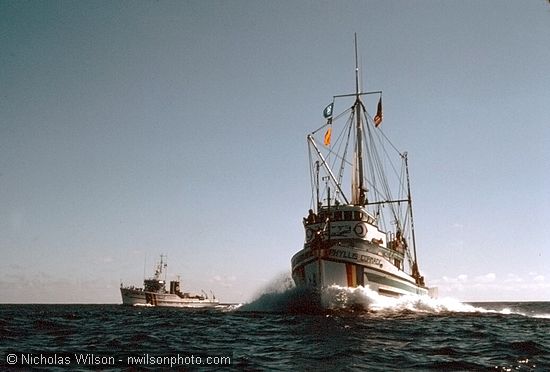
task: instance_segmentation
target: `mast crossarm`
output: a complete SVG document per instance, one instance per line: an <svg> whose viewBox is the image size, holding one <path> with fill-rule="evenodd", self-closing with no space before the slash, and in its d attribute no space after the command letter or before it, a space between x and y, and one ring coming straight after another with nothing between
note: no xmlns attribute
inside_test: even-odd
<svg viewBox="0 0 550 372"><path fill-rule="evenodd" d="M327 171L330 177L338 189L344 200L346 204L350 204L349 203L339 184L336 179L329 166L328 165L326 160L318 148L312 136L308 135L307 137L308 141L312 144L317 154L321 160L323 166Z"/></svg>
<svg viewBox="0 0 550 372"><path fill-rule="evenodd" d="M378 94L382 94L382 91L370 91L372 92L354 93L349 94L337 95L333 96L333 98L352 97L356 97L365 95Z"/></svg>
<svg viewBox="0 0 550 372"><path fill-rule="evenodd" d="M374 205L387 204L394 203L409 202L409 199L399 199L397 200L390 200L386 201L370 202L369 202L364 205Z"/></svg>

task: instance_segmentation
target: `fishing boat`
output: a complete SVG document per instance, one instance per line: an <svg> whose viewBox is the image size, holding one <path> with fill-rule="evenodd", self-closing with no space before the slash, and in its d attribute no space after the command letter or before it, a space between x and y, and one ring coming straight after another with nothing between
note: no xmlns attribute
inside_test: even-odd
<svg viewBox="0 0 550 372"><path fill-rule="evenodd" d="M212 293L211 299L203 290L202 294L194 294L180 291L180 283L179 279L170 282L169 290L166 289L166 275L167 263L164 255L160 255L160 260L156 265L153 276L144 280L143 288L139 288L132 286L125 286L121 283L120 289L122 298L123 305L142 306L175 307L197 308L214 307L219 305L219 302Z"/></svg>
<svg viewBox="0 0 550 372"><path fill-rule="evenodd" d="M396 297L404 295L436 295L436 289L430 290L420 272L418 264L407 153L399 151L382 131L382 91L361 92L359 84L359 70L357 60L357 40L355 37L355 93L336 95L323 112L325 124L307 136L310 162L310 172L312 191L311 208L303 221L305 232L305 244L291 259L292 277L297 287L305 287L317 290L335 285L342 287L368 287L381 295ZM369 102L377 109L373 117L366 109ZM343 107L342 112L335 114L337 107ZM351 190L347 195L345 189Z"/></svg>

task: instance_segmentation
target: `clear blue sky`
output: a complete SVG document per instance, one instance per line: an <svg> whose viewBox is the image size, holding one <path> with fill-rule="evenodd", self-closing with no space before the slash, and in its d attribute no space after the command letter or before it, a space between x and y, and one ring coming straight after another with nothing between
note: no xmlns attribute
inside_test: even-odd
<svg viewBox="0 0 550 372"><path fill-rule="evenodd" d="M142 284L145 260L148 275L159 253L168 254L170 278L180 273L185 290L213 290L222 301L248 301L283 272L290 272L290 258L303 244L302 220L310 201L306 134L323 124L322 111L334 94L347 93L354 88L353 33L358 32L363 88L384 91L384 131L400 149L409 151L420 264L428 283L439 287L440 294L464 300L550 300L550 72L550 4L542 1L1 1L0 9L0 302L120 302L119 283Z"/></svg>

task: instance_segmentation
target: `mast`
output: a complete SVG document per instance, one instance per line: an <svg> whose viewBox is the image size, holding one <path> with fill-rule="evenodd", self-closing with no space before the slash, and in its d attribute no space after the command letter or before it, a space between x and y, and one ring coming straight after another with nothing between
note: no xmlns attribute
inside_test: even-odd
<svg viewBox="0 0 550 372"><path fill-rule="evenodd" d="M319 177L320 165L318 159L315 164L316 166L316 209L315 209L317 214L319 211L320 202L319 187Z"/></svg>
<svg viewBox="0 0 550 372"><path fill-rule="evenodd" d="M406 151L403 155L405 163L406 176L407 180L407 199L409 207L411 222L411 228L413 248L414 264L413 262L412 274L417 284L424 286L424 278L422 277L418 268L417 258L416 245L414 225L413 211L412 204L412 199L410 187L410 181L408 165L408 155Z"/></svg>
<svg viewBox="0 0 550 372"><path fill-rule="evenodd" d="M360 94L359 87L359 73L358 62L357 43L357 35L355 32L354 36L355 54L355 70L356 90L356 95L357 101L359 98L359 92Z"/></svg>
<svg viewBox="0 0 550 372"><path fill-rule="evenodd" d="M327 216L328 232L328 238L329 242L331 238L331 231L330 206L331 208L330 203L331 198L330 191L330 187L328 187L327 190L327 212L328 218Z"/></svg>
<svg viewBox="0 0 550 372"><path fill-rule="evenodd" d="M361 111L362 103L360 99L359 76L357 45L357 36L355 33L355 70L356 92L355 94L356 98L354 105L354 113L356 117L356 146L354 154L354 159L352 173L352 204L357 205L364 205L365 199L363 173L363 146L362 142L363 134L363 124L361 120Z"/></svg>

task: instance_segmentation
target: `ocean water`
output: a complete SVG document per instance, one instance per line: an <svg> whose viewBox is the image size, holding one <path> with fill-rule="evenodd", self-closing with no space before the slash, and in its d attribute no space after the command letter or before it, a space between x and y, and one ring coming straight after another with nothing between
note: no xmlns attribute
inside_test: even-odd
<svg viewBox="0 0 550 372"><path fill-rule="evenodd" d="M334 287L321 294L321 306L312 306L305 293L293 288L269 291L249 304L228 306L210 310L195 310L114 305L0 305L0 370L241 370L250 371L275 370L424 371L428 370L445 371L550 371L550 302L465 304L453 299L432 299L424 297L383 298L363 287L353 290Z"/></svg>

